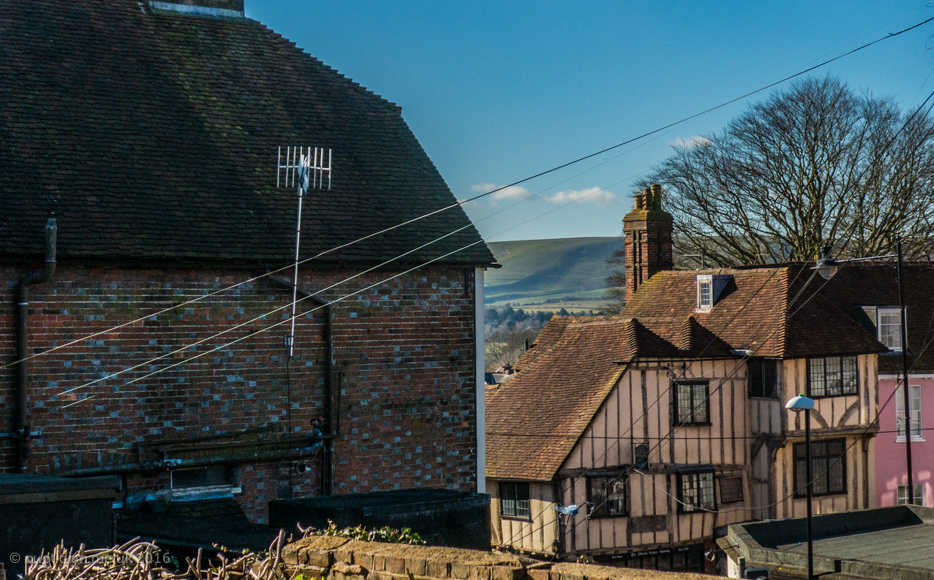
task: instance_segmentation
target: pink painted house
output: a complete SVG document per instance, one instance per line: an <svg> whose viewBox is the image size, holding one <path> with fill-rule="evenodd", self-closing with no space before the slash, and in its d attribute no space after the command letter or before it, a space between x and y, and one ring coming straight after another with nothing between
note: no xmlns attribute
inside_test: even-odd
<svg viewBox="0 0 934 580"><path fill-rule="evenodd" d="M900 387L896 390L901 374L890 372L883 374L880 369L879 384L880 407L891 396L892 400L880 414L880 430L876 438L876 506L881 507L903 504L908 502L903 393ZM914 374L909 370L909 384L913 482L914 486L915 505L934 506L934 464L934 432L926 428L925 417L929 423L934 422L934 375L929 367ZM909 313L908 325L910 333L913 325ZM916 343L909 333L909 345Z"/></svg>

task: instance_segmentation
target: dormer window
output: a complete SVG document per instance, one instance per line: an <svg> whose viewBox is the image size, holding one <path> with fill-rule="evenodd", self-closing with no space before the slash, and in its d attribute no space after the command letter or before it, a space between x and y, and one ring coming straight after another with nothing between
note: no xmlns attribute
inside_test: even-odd
<svg viewBox="0 0 934 580"><path fill-rule="evenodd" d="M710 312L733 276L728 275L697 274L697 312Z"/></svg>

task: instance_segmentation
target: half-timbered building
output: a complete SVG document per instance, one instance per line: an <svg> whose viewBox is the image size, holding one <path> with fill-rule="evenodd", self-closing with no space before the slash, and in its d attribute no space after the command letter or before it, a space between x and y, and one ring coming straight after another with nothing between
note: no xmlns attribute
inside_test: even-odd
<svg viewBox="0 0 934 580"><path fill-rule="evenodd" d="M812 420L815 514L867 508L874 506L873 437L877 429L877 355L887 350L805 264L674 272L671 268L671 217L661 209L658 187L636 196L636 209L624 218L628 259L628 301L620 316L600 318L555 317L517 365L516 379L487 389L487 489L493 496L493 543L523 551L560 557L587 557L636 567L714 571L703 557L721 527L746 520L804 516L804 419L784 409L784 400L803 392L817 401Z"/></svg>

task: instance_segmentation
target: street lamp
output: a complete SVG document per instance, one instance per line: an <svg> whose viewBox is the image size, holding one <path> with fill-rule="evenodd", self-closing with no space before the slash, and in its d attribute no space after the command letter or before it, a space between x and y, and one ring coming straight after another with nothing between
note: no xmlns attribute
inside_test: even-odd
<svg viewBox="0 0 934 580"><path fill-rule="evenodd" d="M806 397L802 394L789 399L784 407L797 413L803 410L805 414L806 463L807 525L807 561L808 571L807 580L813 580L813 543L812 520L812 484L811 461L810 418L810 412L814 407L814 400Z"/></svg>
<svg viewBox="0 0 934 580"><path fill-rule="evenodd" d="M903 374L904 418L905 422L906 446L907 488L908 505L914 505L914 494L911 443L911 433L910 402L908 380L908 353L906 314L904 298L903 262L902 257L901 239L899 235L896 239L896 254L841 260L836 260L830 255L831 247L826 247L822 250L821 255L814 268L825 280L830 280L842 264L849 262L863 261L887 258L896 258L896 264L899 296L900 318L900 333Z"/></svg>

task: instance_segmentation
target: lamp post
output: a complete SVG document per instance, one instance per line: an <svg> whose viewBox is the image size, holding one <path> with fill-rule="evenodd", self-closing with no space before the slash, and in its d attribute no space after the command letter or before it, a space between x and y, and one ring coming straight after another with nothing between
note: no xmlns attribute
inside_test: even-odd
<svg viewBox="0 0 934 580"><path fill-rule="evenodd" d="M798 413L803 410L805 414L804 422L805 426L806 454L806 486L807 504L806 508L807 520L807 561L808 571L807 580L813 580L813 543L812 520L812 480L811 457L810 422L810 412L814 407L814 400L802 395L794 397L787 401L785 408Z"/></svg>
<svg viewBox="0 0 934 580"><path fill-rule="evenodd" d="M830 255L831 247L825 247L814 269L818 271L825 280L830 280L843 263L888 258L896 258L896 263L899 297L900 319L900 332L903 386L903 394L905 414L904 418L906 441L907 495L909 505L914 505L914 495L911 441L910 399L908 381L908 354L906 314L904 299L903 263L902 256L901 239L899 235L896 239L896 254L841 260L836 260Z"/></svg>

